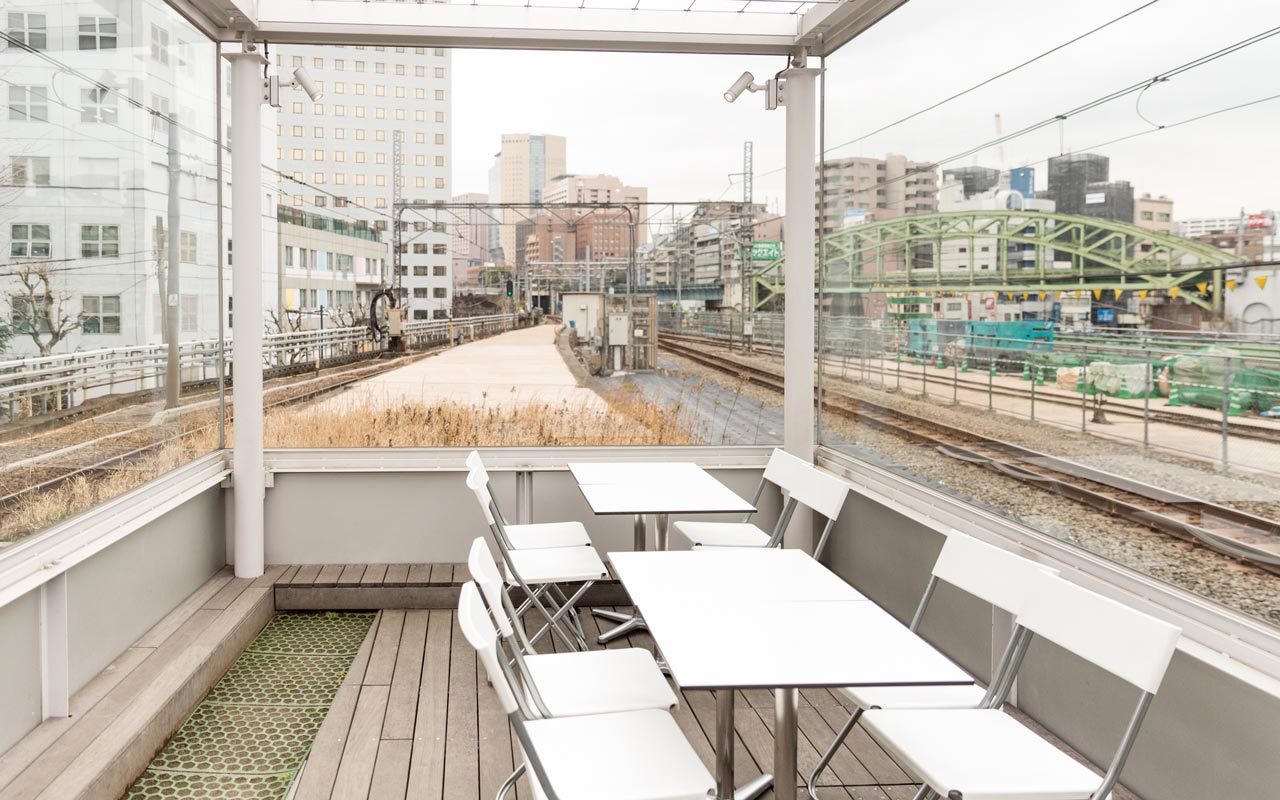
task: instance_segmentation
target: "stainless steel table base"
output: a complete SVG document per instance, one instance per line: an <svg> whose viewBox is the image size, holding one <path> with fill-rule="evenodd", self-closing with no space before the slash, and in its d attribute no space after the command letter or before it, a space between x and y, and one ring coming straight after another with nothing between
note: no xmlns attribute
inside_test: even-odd
<svg viewBox="0 0 1280 800"><path fill-rule="evenodd" d="M604 645L620 637L637 631L648 630L642 617L639 613L628 615L602 608L593 608L592 613L597 616L620 624L598 636L597 643ZM646 528L645 515L636 513L633 524L633 548L635 552L643 552L646 548L647 533ZM669 516L665 514L656 514L656 539L657 550L663 551L667 550Z"/></svg>
<svg viewBox="0 0 1280 800"><path fill-rule="evenodd" d="M716 787L708 796L709 800L754 800L768 790L773 785L773 776L767 773L756 777L741 787L734 787L735 736L734 725L734 707L735 691L727 690L716 690L716 728L715 733Z"/></svg>
<svg viewBox="0 0 1280 800"><path fill-rule="evenodd" d="M775 787L775 800L796 800L797 794L797 750L798 722L797 717L798 689L775 689L775 732L774 775L790 776L788 780Z"/></svg>

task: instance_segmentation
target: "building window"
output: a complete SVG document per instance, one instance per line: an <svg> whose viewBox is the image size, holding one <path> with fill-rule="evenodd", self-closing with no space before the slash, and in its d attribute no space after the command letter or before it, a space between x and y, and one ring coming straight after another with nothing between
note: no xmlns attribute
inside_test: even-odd
<svg viewBox="0 0 1280 800"><path fill-rule="evenodd" d="M107 17L79 17L79 50L98 50L115 49L117 44L117 22L115 18Z"/></svg>
<svg viewBox="0 0 1280 800"><path fill-rule="evenodd" d="M446 119L445 113L441 111L434 112L434 121L438 123L445 123Z"/></svg>
<svg viewBox="0 0 1280 800"><path fill-rule="evenodd" d="M434 77L440 79L445 78L447 74L445 67L434 67Z"/></svg>
<svg viewBox="0 0 1280 800"><path fill-rule="evenodd" d="M416 277L427 277L429 274L429 268L424 265L413 265L413 275Z"/></svg>
<svg viewBox="0 0 1280 800"><path fill-rule="evenodd" d="M428 299L428 290L425 288L413 288L413 297L416 299Z"/></svg>
<svg viewBox="0 0 1280 800"><path fill-rule="evenodd" d="M47 19L45 14L16 12L9 12L7 18L8 36L14 41L35 50L47 50Z"/></svg>
<svg viewBox="0 0 1280 800"><path fill-rule="evenodd" d="M153 24L151 30L150 51L152 59L161 64L169 65L169 30Z"/></svg>
<svg viewBox="0 0 1280 800"><path fill-rule="evenodd" d="M434 143L437 145L443 145L446 143L445 134L439 133L434 134Z"/></svg>
<svg viewBox="0 0 1280 800"><path fill-rule="evenodd" d="M197 259L197 233L189 231L180 231L180 261L186 263L195 263Z"/></svg>
<svg viewBox="0 0 1280 800"><path fill-rule="evenodd" d="M446 90L438 89L434 91L434 99L437 101L443 101L447 99L447 95Z"/></svg>
<svg viewBox="0 0 1280 800"><path fill-rule="evenodd" d="M46 224L34 224L20 223L11 225L11 243L10 256L18 258L48 258L51 254L51 241L50 226Z"/></svg>
<svg viewBox="0 0 1280 800"><path fill-rule="evenodd" d="M416 320L427 320L431 318L430 311L426 310L418 309L413 310L413 318Z"/></svg>
<svg viewBox="0 0 1280 800"><path fill-rule="evenodd" d="M48 87L9 85L9 121L48 121Z"/></svg>
<svg viewBox="0 0 1280 800"><path fill-rule="evenodd" d="M1153 212L1149 211L1141 211L1140 216L1141 220L1145 221L1149 221L1153 220Z"/></svg>
<svg viewBox="0 0 1280 800"><path fill-rule="evenodd" d="M113 258L119 256L119 225L81 225L81 256L85 258L109 257Z"/></svg>
<svg viewBox="0 0 1280 800"><path fill-rule="evenodd" d="M432 297L439 299L447 298L448 292L447 288L443 287L434 287L432 290Z"/></svg>
<svg viewBox="0 0 1280 800"><path fill-rule="evenodd" d="M81 122L86 123L101 123L114 124L118 122L118 108L116 96L107 89L103 88L86 88L81 90Z"/></svg>
<svg viewBox="0 0 1280 800"><path fill-rule="evenodd" d="M434 182L435 188L440 189L446 189L446 179L442 177L437 177Z"/></svg>
<svg viewBox="0 0 1280 800"><path fill-rule="evenodd" d="M92 335L103 334L121 334L121 304L119 295L87 295L82 297L82 331L86 334Z"/></svg>
<svg viewBox="0 0 1280 800"><path fill-rule="evenodd" d="M284 248L284 259L286 267L292 267L294 264L294 247L287 245Z"/></svg>
<svg viewBox="0 0 1280 800"><path fill-rule="evenodd" d="M194 333L198 332L199 295L193 294L183 294L180 298L180 319L181 333Z"/></svg>
<svg viewBox="0 0 1280 800"><path fill-rule="evenodd" d="M432 251L434 255L447 255L448 252L446 244L434 244L432 247Z"/></svg>
<svg viewBox="0 0 1280 800"><path fill-rule="evenodd" d="M152 114L152 135L157 138L167 135L167 131L170 120L170 102L168 97L159 95L152 94L152 107L156 113Z"/></svg>
<svg viewBox="0 0 1280 800"><path fill-rule="evenodd" d="M429 253L429 245L425 243L413 243L413 253L419 255L425 255Z"/></svg>
<svg viewBox="0 0 1280 800"><path fill-rule="evenodd" d="M10 173L6 182L10 186L50 186L50 157L12 156L10 164Z"/></svg>
<svg viewBox="0 0 1280 800"><path fill-rule="evenodd" d="M447 277L447 267L443 265L434 265L432 271L433 277Z"/></svg>

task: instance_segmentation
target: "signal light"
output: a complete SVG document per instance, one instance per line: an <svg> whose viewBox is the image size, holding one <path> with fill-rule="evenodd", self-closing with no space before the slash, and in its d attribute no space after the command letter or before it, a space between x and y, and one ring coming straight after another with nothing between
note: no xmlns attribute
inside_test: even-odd
<svg viewBox="0 0 1280 800"><path fill-rule="evenodd" d="M514 284L512 280L508 279L506 282L506 297L513 297Z"/></svg>

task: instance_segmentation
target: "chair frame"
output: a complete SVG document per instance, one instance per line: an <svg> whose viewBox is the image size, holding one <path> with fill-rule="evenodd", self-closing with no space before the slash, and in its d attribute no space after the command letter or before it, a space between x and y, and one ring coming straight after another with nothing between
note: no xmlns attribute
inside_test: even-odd
<svg viewBox="0 0 1280 800"><path fill-rule="evenodd" d="M538 641L551 632L566 646L573 650L587 650L588 646L585 633L575 607L595 581L587 579L570 597L554 583L532 585L526 581L514 564L511 555L513 551L500 523L488 485L487 474L482 469L470 471L466 483L477 497L491 532L498 544L503 561L516 583L525 594L525 598L512 616L518 630L525 613L534 607L547 622L526 642L530 648ZM563 619L571 633L566 634L561 625Z"/></svg>
<svg viewBox="0 0 1280 800"><path fill-rule="evenodd" d="M1012 689L1025 649L1030 637L1026 629L1016 623L999 661L993 671L992 678L983 697L978 704L977 708L998 708L1003 705ZM852 713L831 744L822 755L808 779L806 787L811 798L818 800L817 781L847 737L856 726L866 709L858 707ZM939 584L943 582L952 583L937 573L945 571L944 560L947 556L948 543L944 543L944 550L939 556L931 570L929 578L908 627L911 632L918 633L929 605ZM974 538L953 529L948 535L948 541L953 549L962 542ZM1058 570L1028 562L1048 576L1057 576ZM963 591L968 587L960 586Z"/></svg>

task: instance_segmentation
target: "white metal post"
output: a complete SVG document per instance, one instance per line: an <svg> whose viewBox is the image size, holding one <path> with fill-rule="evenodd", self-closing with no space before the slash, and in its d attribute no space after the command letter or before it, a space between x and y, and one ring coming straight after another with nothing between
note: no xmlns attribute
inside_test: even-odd
<svg viewBox="0 0 1280 800"><path fill-rule="evenodd" d="M261 188L261 128L264 93L263 57L255 48L247 52L226 54L232 65L232 184L231 188L232 234L235 255L232 273L232 295L234 304L232 352L233 404L234 569L237 577L256 577L263 574L265 545L264 528L265 474L263 448L263 383L261 362L263 311L261 260L261 222L263 199Z"/></svg>
<svg viewBox="0 0 1280 800"><path fill-rule="evenodd" d="M39 593L39 623L41 668L42 718L68 717L70 692L67 585L67 572L62 572L40 586Z"/></svg>
<svg viewBox="0 0 1280 800"><path fill-rule="evenodd" d="M815 146L816 122L815 82L820 70L799 66L784 71L785 82L783 93L786 112L786 162L784 238L785 242L784 277L785 281L784 352L784 450L808 462L812 462L814 449L815 315ZM813 542L812 520L806 515L797 515L786 532L785 545L811 551Z"/></svg>

